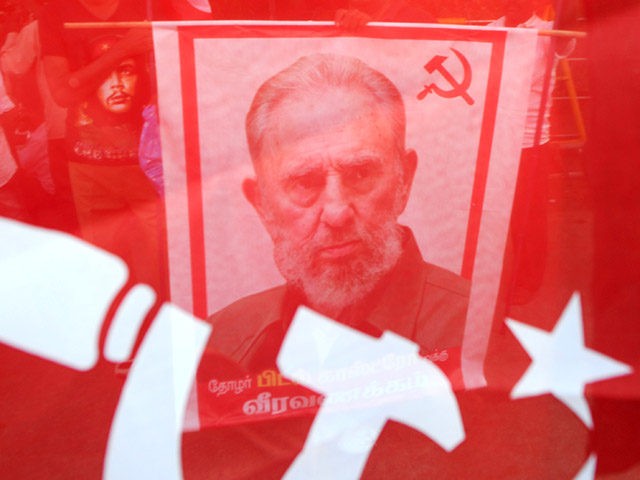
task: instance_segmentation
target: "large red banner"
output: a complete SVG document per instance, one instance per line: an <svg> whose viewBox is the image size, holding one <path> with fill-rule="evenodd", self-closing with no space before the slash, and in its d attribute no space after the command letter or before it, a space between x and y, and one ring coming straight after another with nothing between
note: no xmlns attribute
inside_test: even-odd
<svg viewBox="0 0 640 480"><path fill-rule="evenodd" d="M5 367L0 444L5 451L0 466L11 476L38 478L350 478L597 478L633 478L637 455L631 443L614 449L604 444L632 420L638 391L637 365L604 335L596 336L586 289L574 292L559 281L557 300L541 309L504 311L505 262L510 246L509 228L538 39L535 30L373 23L352 36L327 23L158 23L153 25L166 211L171 302L160 305L150 286L131 283L123 260L69 236L0 218L2 317L0 336Z"/></svg>

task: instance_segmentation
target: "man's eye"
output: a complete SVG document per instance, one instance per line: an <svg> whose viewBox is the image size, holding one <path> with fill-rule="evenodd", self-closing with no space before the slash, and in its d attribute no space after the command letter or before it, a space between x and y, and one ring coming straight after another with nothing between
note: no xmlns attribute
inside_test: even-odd
<svg viewBox="0 0 640 480"><path fill-rule="evenodd" d="M306 174L292 178L292 185L295 189L304 190L311 190L321 188L323 184L323 179L321 175L311 174Z"/></svg>
<svg viewBox="0 0 640 480"><path fill-rule="evenodd" d="M362 165L358 166L354 166L348 169L345 173L343 177L347 184L354 186L361 184L372 178L375 174L375 168L370 165Z"/></svg>
<svg viewBox="0 0 640 480"><path fill-rule="evenodd" d="M288 193L291 199L297 204L307 206L314 202L324 187L325 180L323 174L310 173L289 177L287 188Z"/></svg>
<svg viewBox="0 0 640 480"><path fill-rule="evenodd" d="M132 75L134 71L133 67L131 66L123 66L119 68L119 71L121 75Z"/></svg>

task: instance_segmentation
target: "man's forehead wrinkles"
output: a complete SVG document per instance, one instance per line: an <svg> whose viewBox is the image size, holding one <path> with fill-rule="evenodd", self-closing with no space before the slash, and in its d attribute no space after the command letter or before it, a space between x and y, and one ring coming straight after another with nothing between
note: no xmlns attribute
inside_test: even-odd
<svg viewBox="0 0 640 480"><path fill-rule="evenodd" d="M326 152L316 155L303 155L292 158L288 157L281 164L280 169L285 177L298 176L310 173L318 173L334 169L343 169L356 166L371 165L380 165L393 160L383 153L373 149L365 149L354 152L335 152L337 153Z"/></svg>
<svg viewBox="0 0 640 480"><path fill-rule="evenodd" d="M344 167L368 165L375 165L382 164L392 159L386 159L384 155L380 152L375 152L361 152L357 154L349 156L343 156L335 160L336 167Z"/></svg>

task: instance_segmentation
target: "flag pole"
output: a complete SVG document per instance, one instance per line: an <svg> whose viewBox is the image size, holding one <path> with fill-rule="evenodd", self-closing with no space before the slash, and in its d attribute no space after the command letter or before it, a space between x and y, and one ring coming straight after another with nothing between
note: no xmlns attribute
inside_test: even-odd
<svg viewBox="0 0 640 480"><path fill-rule="evenodd" d="M70 22L64 23L64 28L69 29L82 29L105 28L146 28L150 26L152 22L144 21L126 21L124 22ZM554 30L539 30L537 34L542 36L563 37L570 37L581 38L586 37L586 32L570 30Z"/></svg>

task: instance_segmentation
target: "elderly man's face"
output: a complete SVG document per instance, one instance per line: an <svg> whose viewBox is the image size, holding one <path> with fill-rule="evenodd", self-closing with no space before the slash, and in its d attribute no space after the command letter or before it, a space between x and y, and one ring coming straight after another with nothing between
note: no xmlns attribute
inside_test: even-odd
<svg viewBox="0 0 640 480"><path fill-rule="evenodd" d="M394 266L401 252L401 237L396 219L405 207L415 167L415 153L399 151L387 110L377 106L368 94L359 90L333 89L288 98L275 110L257 168L258 183L245 181L245 194L255 207L273 240L276 263L287 281L301 287L312 305L328 314L334 314L369 293L380 278Z"/></svg>

